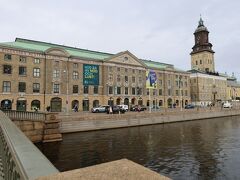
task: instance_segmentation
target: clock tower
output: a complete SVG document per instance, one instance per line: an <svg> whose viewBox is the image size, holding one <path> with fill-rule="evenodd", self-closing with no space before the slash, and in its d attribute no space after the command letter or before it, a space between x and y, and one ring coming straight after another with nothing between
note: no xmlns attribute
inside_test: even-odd
<svg viewBox="0 0 240 180"><path fill-rule="evenodd" d="M212 49L212 45L213 44L209 43L209 37L208 39L209 32L207 28L204 25L202 18L200 16L200 18L197 29L195 30L194 34L195 40L195 44L192 48L192 52L190 53L191 57L191 69L202 70L200 71L209 72L215 72L214 57L214 53L215 53Z"/></svg>

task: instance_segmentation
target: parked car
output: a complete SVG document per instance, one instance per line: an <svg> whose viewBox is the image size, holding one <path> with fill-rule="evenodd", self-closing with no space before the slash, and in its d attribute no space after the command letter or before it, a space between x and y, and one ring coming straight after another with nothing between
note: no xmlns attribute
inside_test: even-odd
<svg viewBox="0 0 240 180"><path fill-rule="evenodd" d="M94 113L107 112L107 110L109 106L98 106L100 107L96 107L92 108L92 112Z"/></svg>
<svg viewBox="0 0 240 180"><path fill-rule="evenodd" d="M192 104L187 104L185 107L185 109L194 109L196 107Z"/></svg>
<svg viewBox="0 0 240 180"><path fill-rule="evenodd" d="M111 106L112 110L113 115L114 114L118 114L120 112L121 113L125 113L126 111L126 110L118 106ZM109 115L110 111L110 105L107 109L107 112Z"/></svg>
<svg viewBox="0 0 240 180"><path fill-rule="evenodd" d="M143 111L147 109L145 106L141 105L135 105L131 107L130 110L131 111L138 111L138 109L141 111Z"/></svg>
<svg viewBox="0 0 240 180"><path fill-rule="evenodd" d="M128 111L129 110L128 105L117 105L121 108L126 110L124 111Z"/></svg>
<svg viewBox="0 0 240 180"><path fill-rule="evenodd" d="M223 108L232 108L232 104L229 102L224 102L223 104Z"/></svg>

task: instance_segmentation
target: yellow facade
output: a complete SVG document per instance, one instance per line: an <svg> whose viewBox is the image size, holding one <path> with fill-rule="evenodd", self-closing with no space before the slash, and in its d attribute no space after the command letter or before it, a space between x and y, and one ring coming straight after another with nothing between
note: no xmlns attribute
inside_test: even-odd
<svg viewBox="0 0 240 180"><path fill-rule="evenodd" d="M53 111L72 111L73 107L77 104L80 111L89 111L94 106L111 104L128 104L129 106L139 104L152 106L154 104L164 107L174 106L172 105L180 106L181 102L184 105L190 102L190 82L189 73L177 70L172 65L139 59L131 53L127 51L111 55L107 54L108 58L100 59L88 58L71 55L68 50L83 52L83 50L74 48L56 45L58 47L49 48L43 52L33 51L33 50L13 48L13 47L0 46L0 64L2 68L2 74L0 77L0 82L3 86L0 90L0 97L1 107L8 106L11 104L11 109L16 110L23 110L32 111L36 105L40 111L45 111L49 105ZM99 83L95 85L84 85L84 64L99 66ZM156 73L157 79L157 88L150 90L150 97L146 85L146 71L150 69ZM89 54L106 56L104 53L94 52L85 50ZM43 42L32 42L39 43L45 45ZM12 67L9 73L8 67Z"/></svg>

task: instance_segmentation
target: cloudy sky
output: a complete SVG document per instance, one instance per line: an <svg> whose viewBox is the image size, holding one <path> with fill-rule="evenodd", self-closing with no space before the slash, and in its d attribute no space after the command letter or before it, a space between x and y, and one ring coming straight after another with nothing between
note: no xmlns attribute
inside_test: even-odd
<svg viewBox="0 0 240 180"><path fill-rule="evenodd" d="M189 0L148 0L123 0L119 1L115 0L45 0L38 1L34 0L0 0L0 42L6 42L13 41L17 37L49 42L87 49L113 53L117 53L121 51L128 50L138 57L173 64L177 67L186 70L190 69L190 56L189 54L194 43L193 33L197 26L200 14L201 14L205 25L210 32L209 38L215 52L215 61L217 71L230 73L234 72L240 78L240 0L201 0L197 1Z"/></svg>

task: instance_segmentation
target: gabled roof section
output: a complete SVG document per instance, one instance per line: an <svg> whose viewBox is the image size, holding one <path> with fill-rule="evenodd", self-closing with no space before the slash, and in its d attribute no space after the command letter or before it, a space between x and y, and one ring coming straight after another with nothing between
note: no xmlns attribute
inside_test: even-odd
<svg viewBox="0 0 240 180"><path fill-rule="evenodd" d="M135 65L133 64L138 65L145 67L146 67L145 63L144 63L134 55L130 52L127 50L128 51L124 51L116 54L104 60L106 62L117 62L121 63Z"/></svg>
<svg viewBox="0 0 240 180"><path fill-rule="evenodd" d="M98 60L102 60L107 58L113 55L113 54L95 51L94 51L83 49L67 46L55 44L44 42L32 40L17 38L16 38L14 42L10 42L0 43L0 47L1 46L12 48L15 48L24 50L35 51L44 53L47 49L52 48L60 48L67 52L70 56Z"/></svg>

